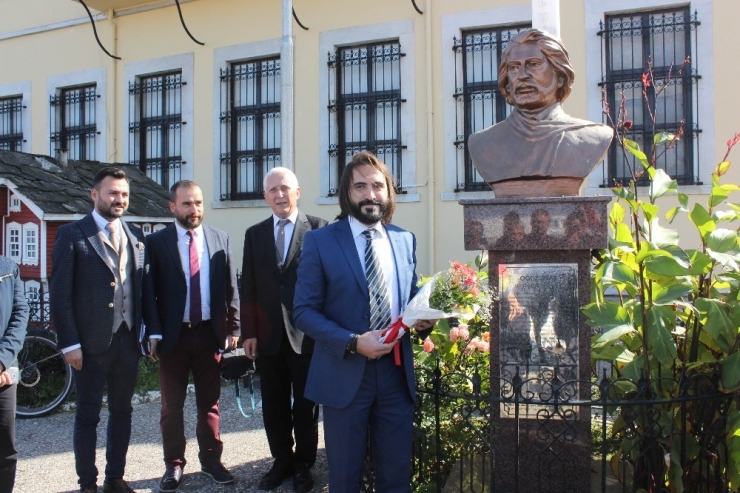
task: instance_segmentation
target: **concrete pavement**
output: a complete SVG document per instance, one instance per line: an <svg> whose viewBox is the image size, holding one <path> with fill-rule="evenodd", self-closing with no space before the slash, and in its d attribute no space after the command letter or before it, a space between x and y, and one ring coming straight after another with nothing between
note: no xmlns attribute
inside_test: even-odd
<svg viewBox="0 0 740 493"><path fill-rule="evenodd" d="M227 486L217 485L200 473L195 435L195 405L193 396L187 397L185 409L188 465L179 491L211 493L220 492L257 492L256 486L261 476L269 470L272 460L267 443L260 408L250 420L243 417L237 407L233 385L222 387L221 410L221 431L224 444L223 462L237 478L235 484ZM15 493L74 493L78 491L72 447L74 412L66 411L42 418L17 420L17 442L20 453ZM164 471L159 424L159 401L134 405L132 436L125 478L137 492L158 492L158 484ZM316 482L314 493L328 492L328 472L323 440L323 423L320 422L318 460L312 471ZM103 472L105 465L105 429L108 412L104 409L99 427L97 466L101 472L98 490L102 492ZM292 492L292 480L287 480L275 492ZM249 396L244 394L244 405L249 406Z"/></svg>

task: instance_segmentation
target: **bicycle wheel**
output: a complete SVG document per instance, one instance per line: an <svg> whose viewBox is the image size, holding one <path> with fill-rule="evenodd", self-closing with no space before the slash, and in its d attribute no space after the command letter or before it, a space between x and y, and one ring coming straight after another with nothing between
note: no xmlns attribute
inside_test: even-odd
<svg viewBox="0 0 740 493"><path fill-rule="evenodd" d="M72 368L67 364L63 355L58 349L52 335L43 333L31 333L26 336L23 348L19 354L18 359L20 371L20 380L17 386L17 399L16 416L22 418L41 417L49 414L63 404L71 392L72 384Z"/></svg>

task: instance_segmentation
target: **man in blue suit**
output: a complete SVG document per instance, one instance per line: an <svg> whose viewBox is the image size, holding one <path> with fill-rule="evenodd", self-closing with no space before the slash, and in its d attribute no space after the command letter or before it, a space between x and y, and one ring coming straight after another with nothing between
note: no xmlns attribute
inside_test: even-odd
<svg viewBox="0 0 740 493"><path fill-rule="evenodd" d="M173 185L170 192L170 209L176 217L176 223L147 237L148 269L144 278L143 305L151 358L160 361L161 416L160 423L166 469L159 486L160 492L172 492L178 489L185 465L184 405L189 375L192 371L196 397L197 419L196 430L201 471L219 484L232 484L235 478L221 463L223 444L220 438L220 415L219 411L221 354L236 347L240 333L238 292L228 233L201 224L205 213L202 189L193 181L181 180Z"/></svg>
<svg viewBox="0 0 740 493"><path fill-rule="evenodd" d="M131 401L134 392L141 349L139 342L139 330L142 318L141 291L145 257L143 237L139 229L129 228L121 218L129 206L129 184L125 172L119 168L106 167L96 175L91 192L94 211L80 220L59 227L53 249L50 289L50 308L59 347L74 370L77 404L73 437L76 468L82 493L97 492L98 470L95 466L97 435L104 390L107 384L109 419L107 429L106 461L104 493L133 493L123 477L131 431L132 406Z"/></svg>
<svg viewBox="0 0 740 493"><path fill-rule="evenodd" d="M410 492L410 469L415 388L411 343L408 334L394 344L385 344L380 341L380 330L398 318L417 290L415 239L414 234L390 224L396 202L392 178L386 166L370 152L360 152L343 170L339 190L340 214L336 223L306 233L296 288L293 313L296 327L316 341L305 391L305 397L324 405L325 441L329 465L329 486L332 493L357 492L363 470L368 429L371 436L376 479L376 491L380 493ZM425 330L432 327L433 321L418 321L416 329ZM395 344L400 345L400 364L396 364L392 351Z"/></svg>

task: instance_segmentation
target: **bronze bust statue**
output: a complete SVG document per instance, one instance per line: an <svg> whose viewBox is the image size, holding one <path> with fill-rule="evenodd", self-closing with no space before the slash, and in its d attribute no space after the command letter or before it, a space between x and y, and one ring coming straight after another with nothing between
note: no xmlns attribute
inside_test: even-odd
<svg viewBox="0 0 740 493"><path fill-rule="evenodd" d="M547 196L578 195L583 180L604 157L613 136L613 130L605 125L571 117L563 111L561 104L570 94L574 76L567 51L558 38L538 29L530 29L519 33L512 38L502 54L502 61L498 69L499 89L514 110L506 119L469 137L468 146L473 163L481 175L492 187L497 197L516 196Z"/></svg>

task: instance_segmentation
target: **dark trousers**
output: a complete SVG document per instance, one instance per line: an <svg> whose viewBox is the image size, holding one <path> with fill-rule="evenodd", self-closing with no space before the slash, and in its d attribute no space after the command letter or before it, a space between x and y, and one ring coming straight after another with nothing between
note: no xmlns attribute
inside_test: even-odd
<svg viewBox="0 0 740 493"><path fill-rule="evenodd" d="M316 460L318 441L318 423L319 405L303 397L312 354L296 354L284 334L279 353L275 355L260 355L259 365L264 425L272 456L279 462L287 465L312 467ZM291 406L291 394L294 401ZM295 452L292 451L295 442Z"/></svg>
<svg viewBox="0 0 740 493"><path fill-rule="evenodd" d="M107 384L109 417L107 427L105 482L123 478L131 432L132 402L137 376L138 364L141 353L137 335L134 331L121 330L113 335L111 343L107 350L99 354L88 354L83 352L82 369L73 371L76 388L76 410L73 440L77 474L81 488L95 487L98 476L98 470L95 464L97 437L97 426L99 422L105 384Z"/></svg>
<svg viewBox="0 0 740 493"><path fill-rule="evenodd" d="M0 386L0 493L12 493L16 475L16 470L18 454L15 445L15 422L16 400L16 391L17 385Z"/></svg>
<svg viewBox="0 0 740 493"><path fill-rule="evenodd" d="M186 441L184 431L184 404L187 393L188 378L192 369L196 398L197 417L196 434L199 447L199 458L202 465L208 465L220 461L223 445L220 439L220 418L219 409L220 387L220 363L221 357L216 336L209 323L196 327L183 327L176 345L171 353L160 356L161 417L160 424L163 442L164 461L167 466L177 466L184 467L186 463L185 456Z"/></svg>
<svg viewBox="0 0 740 493"><path fill-rule="evenodd" d="M392 354L377 360L367 360L362 381L355 397L348 407L340 409L324 406L324 426L325 442L329 468L329 488L332 493L358 493L366 455L368 427L370 434L376 478L375 489L378 493L408 493L410 489L410 479L414 404L409 393L403 366L396 366Z"/></svg>

